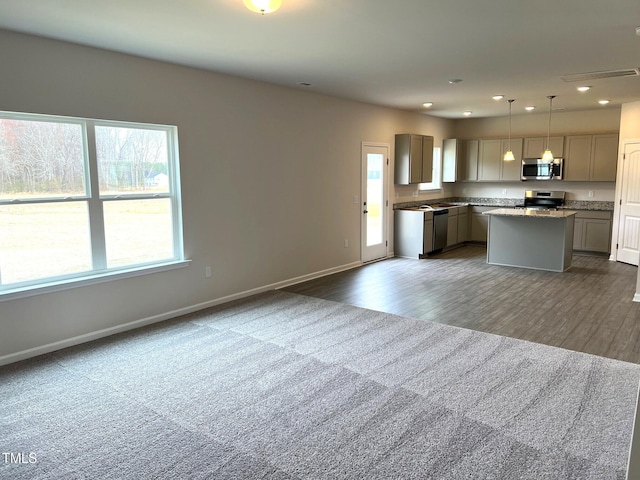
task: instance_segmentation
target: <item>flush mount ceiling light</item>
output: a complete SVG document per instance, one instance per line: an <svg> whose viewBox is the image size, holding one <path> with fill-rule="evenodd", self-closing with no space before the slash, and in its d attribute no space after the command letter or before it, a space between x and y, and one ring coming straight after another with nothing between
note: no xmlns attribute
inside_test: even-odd
<svg viewBox="0 0 640 480"><path fill-rule="evenodd" d="M470 111L466 111L462 113L464 114L462 115L467 116L469 116L473 113Z"/></svg>
<svg viewBox="0 0 640 480"><path fill-rule="evenodd" d="M552 102L554 97L555 99L555 95L546 96L549 100L549 108L548 127L548 131L546 149L543 154L542 159L546 161L553 161L554 157L552 152L551 152L549 147L550 133L550 124L551 118Z"/></svg>
<svg viewBox="0 0 640 480"><path fill-rule="evenodd" d="M428 108L432 107L433 106L433 102L425 102L424 104L423 102L423 107Z"/></svg>
<svg viewBox="0 0 640 480"><path fill-rule="evenodd" d="M262 15L274 12L280 8L283 0L243 0L246 7L250 10L257 13L261 13Z"/></svg>
<svg viewBox="0 0 640 480"><path fill-rule="evenodd" d="M590 90L592 88L589 86L581 86L576 89L580 92L586 92Z"/></svg>
<svg viewBox="0 0 640 480"><path fill-rule="evenodd" d="M526 106L525 109L527 111L533 111L535 108L535 106L529 105L531 106Z"/></svg>
<svg viewBox="0 0 640 480"><path fill-rule="evenodd" d="M491 98L494 100L498 101L504 98L504 95L495 95Z"/></svg>
<svg viewBox="0 0 640 480"><path fill-rule="evenodd" d="M505 154L503 160L506 162L510 161L514 161L515 159L513 152L511 149L511 121L512 103L516 100L512 99L508 99L509 107L509 131L508 150Z"/></svg>
<svg viewBox="0 0 640 480"><path fill-rule="evenodd" d="M598 101L599 104L604 105L608 104L611 101L604 99Z"/></svg>

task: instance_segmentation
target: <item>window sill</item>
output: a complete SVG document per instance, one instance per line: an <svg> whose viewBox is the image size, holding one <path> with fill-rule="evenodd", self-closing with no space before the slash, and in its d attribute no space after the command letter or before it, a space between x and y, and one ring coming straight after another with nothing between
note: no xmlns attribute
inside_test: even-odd
<svg viewBox="0 0 640 480"><path fill-rule="evenodd" d="M56 292L91 285L123 279L177 269L186 267L191 264L191 260L180 260L149 266L139 267L102 273L96 273L77 278L54 281L39 284L8 289L0 292L0 302Z"/></svg>

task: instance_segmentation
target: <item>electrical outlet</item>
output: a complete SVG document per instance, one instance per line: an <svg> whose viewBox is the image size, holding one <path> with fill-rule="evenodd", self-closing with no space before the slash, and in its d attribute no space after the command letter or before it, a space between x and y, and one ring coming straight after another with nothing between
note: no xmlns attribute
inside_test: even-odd
<svg viewBox="0 0 640 480"><path fill-rule="evenodd" d="M348 240L349 239L344 239L344 247L347 248L348 248L349 245Z"/></svg>
<svg viewBox="0 0 640 480"><path fill-rule="evenodd" d="M588 191L588 196L589 198L593 198L595 196L594 191L590 191L592 190Z"/></svg>
<svg viewBox="0 0 640 480"><path fill-rule="evenodd" d="M210 266L206 266L205 269L205 278L211 278L212 276L212 271Z"/></svg>
<svg viewBox="0 0 640 480"><path fill-rule="evenodd" d="M502 192L502 193L505 197L507 194L507 189L503 189Z"/></svg>

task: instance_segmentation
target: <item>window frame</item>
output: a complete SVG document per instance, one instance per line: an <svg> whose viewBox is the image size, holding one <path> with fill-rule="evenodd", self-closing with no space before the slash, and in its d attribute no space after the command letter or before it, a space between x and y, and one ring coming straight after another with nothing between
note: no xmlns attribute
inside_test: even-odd
<svg viewBox="0 0 640 480"><path fill-rule="evenodd" d="M120 278L135 276L187 266L190 262L184 259L184 253L178 139L177 126L169 125L39 114L0 111L0 119L10 120L75 124L81 126L85 194L81 195L23 198L0 198L0 206L85 202L87 206L88 224L90 235L91 269L85 271L5 284L0 283L0 301L43 293ZM168 192L163 192L108 194L100 194L98 159L95 127L109 127L161 131L165 133L167 144L167 162ZM170 201L173 248L173 257L163 259L111 267L107 267L106 241L104 215L104 204L110 202L146 199L153 200L167 197Z"/></svg>

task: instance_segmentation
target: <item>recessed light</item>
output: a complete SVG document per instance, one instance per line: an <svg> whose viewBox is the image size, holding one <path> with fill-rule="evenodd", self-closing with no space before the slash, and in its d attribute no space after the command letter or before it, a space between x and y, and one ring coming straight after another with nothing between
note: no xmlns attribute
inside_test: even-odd
<svg viewBox="0 0 640 480"><path fill-rule="evenodd" d="M470 111L466 111L462 113L464 114L462 115L467 116L469 116L473 113Z"/></svg>
<svg viewBox="0 0 640 480"><path fill-rule="evenodd" d="M589 86L581 86L576 89L580 92L586 92L590 90L592 88Z"/></svg>
<svg viewBox="0 0 640 480"><path fill-rule="evenodd" d="M504 97L504 95L494 95L492 98L492 99L497 101L503 99Z"/></svg>
<svg viewBox="0 0 640 480"><path fill-rule="evenodd" d="M423 102L423 107L428 108L432 107L433 106L433 102L425 102L424 104Z"/></svg>
<svg viewBox="0 0 640 480"><path fill-rule="evenodd" d="M536 107L531 105L530 106L526 106L525 109L527 111L533 111Z"/></svg>
<svg viewBox="0 0 640 480"><path fill-rule="evenodd" d="M448 83L451 84L457 84L463 81L461 80L463 79L452 79L448 80Z"/></svg>
<svg viewBox="0 0 640 480"><path fill-rule="evenodd" d="M604 105L608 104L611 101L604 99L598 101L599 104Z"/></svg>

